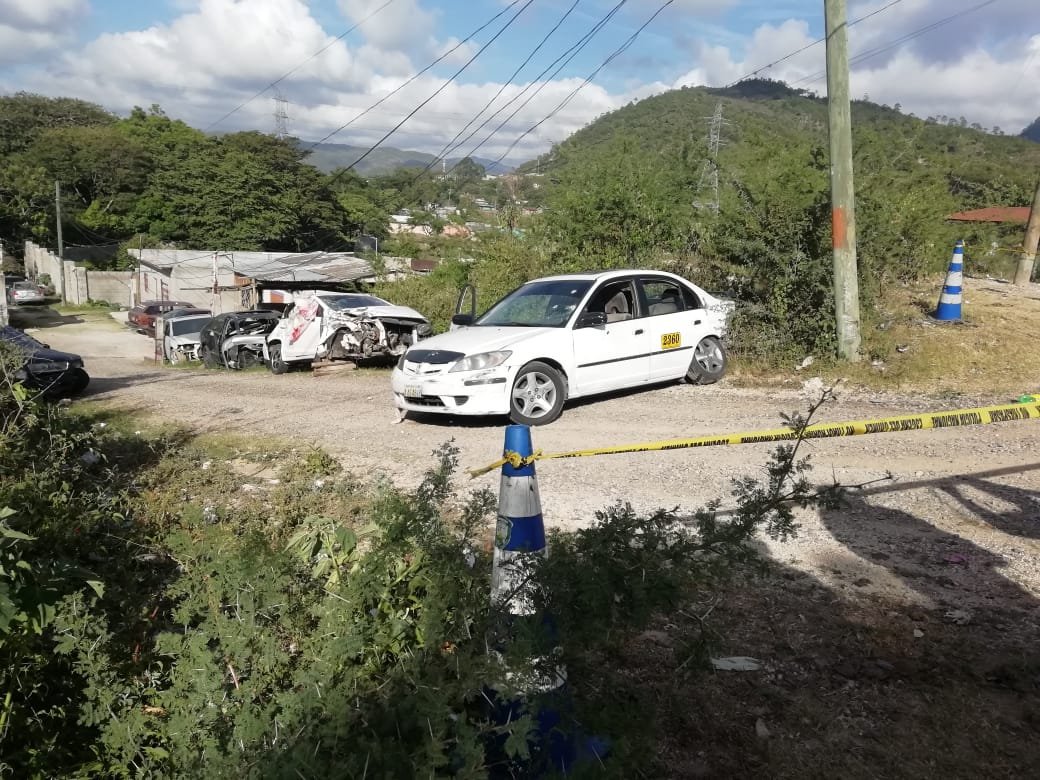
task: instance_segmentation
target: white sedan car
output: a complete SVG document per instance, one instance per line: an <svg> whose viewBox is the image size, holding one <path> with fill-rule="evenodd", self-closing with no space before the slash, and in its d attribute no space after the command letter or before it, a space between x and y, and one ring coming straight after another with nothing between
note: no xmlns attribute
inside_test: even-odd
<svg viewBox="0 0 1040 780"><path fill-rule="evenodd" d="M392 390L399 411L469 415L509 415L514 422L530 425L548 424L560 416L565 400L647 384L683 378L695 384L710 384L723 376L727 357L721 340L733 303L716 298L678 275L654 271L606 271L544 278L528 282L496 303L478 319L456 314L451 331L425 340L402 355L392 375Z"/></svg>

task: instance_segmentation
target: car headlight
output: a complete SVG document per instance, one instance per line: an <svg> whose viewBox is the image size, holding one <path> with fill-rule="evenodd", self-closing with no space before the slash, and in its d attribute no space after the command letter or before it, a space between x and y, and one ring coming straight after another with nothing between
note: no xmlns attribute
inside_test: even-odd
<svg viewBox="0 0 1040 780"><path fill-rule="evenodd" d="M494 351L468 356L456 362L449 371L449 373L481 370L495 367L500 365L511 356L511 351Z"/></svg>
<svg viewBox="0 0 1040 780"><path fill-rule="evenodd" d="M29 370L35 373L52 373L65 371L70 367L68 361L31 361L28 366Z"/></svg>

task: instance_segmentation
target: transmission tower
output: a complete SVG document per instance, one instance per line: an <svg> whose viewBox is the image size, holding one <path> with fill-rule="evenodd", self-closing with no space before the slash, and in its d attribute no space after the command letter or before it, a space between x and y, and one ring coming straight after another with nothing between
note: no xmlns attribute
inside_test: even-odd
<svg viewBox="0 0 1040 780"><path fill-rule="evenodd" d="M702 165L694 203L694 207L707 209L717 213L720 207L719 202L719 178L718 153L721 143L721 134L723 126L730 124L723 119L723 108L721 102L716 104L712 117L704 117L709 121L708 144L708 155ZM706 189L708 196L706 200L702 196Z"/></svg>
<svg viewBox="0 0 1040 780"><path fill-rule="evenodd" d="M280 91L276 90L274 98L275 104L275 110L274 114L275 122L275 136L279 139L285 139L288 135L288 102Z"/></svg>

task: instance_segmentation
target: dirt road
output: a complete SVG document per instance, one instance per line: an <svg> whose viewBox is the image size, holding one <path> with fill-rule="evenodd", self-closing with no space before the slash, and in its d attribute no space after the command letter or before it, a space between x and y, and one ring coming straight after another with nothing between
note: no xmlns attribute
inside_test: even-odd
<svg viewBox="0 0 1040 780"><path fill-rule="evenodd" d="M798 539L769 545L778 561L812 572L838 589L899 595L929 606L986 604L995 589L1024 605L1040 594L1040 477L1040 423L1029 421L1002 425L812 441L806 445L817 481L856 484L878 479L891 471L895 479L867 488L839 513L804 513ZM148 361L152 342L108 319L70 317L36 333L54 347L83 354L92 379L88 397L142 410L203 430L286 437L326 448L358 475L385 475L406 486L417 482L439 444L454 439L464 468L481 466L501 454L503 419L428 418L396 424L386 370L364 370L319 377L305 371L284 375L161 368ZM551 461L538 465L544 512L548 525L571 528L590 522L596 510L622 499L642 511L668 506L691 510L713 499L729 500L731 478L761 472L772 445L765 444ZM534 430L535 447L552 451L779 426L779 413L805 410L810 396L801 388L740 389L724 382L708 388L674 384L569 405L557 423ZM820 412L818 421L856 419L1008 401L990 397L929 398L849 390ZM467 484L496 488L498 476L493 473Z"/></svg>

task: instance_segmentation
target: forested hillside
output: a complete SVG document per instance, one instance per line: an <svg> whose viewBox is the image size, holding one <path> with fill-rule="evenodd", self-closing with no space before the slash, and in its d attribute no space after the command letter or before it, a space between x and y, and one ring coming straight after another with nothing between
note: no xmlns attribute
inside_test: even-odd
<svg viewBox="0 0 1040 780"><path fill-rule="evenodd" d="M615 265L668 265L753 304L756 319L746 346L775 354L784 344L827 353L831 337L829 169L825 102L774 82L756 79L729 90L700 88L669 91L603 116L522 170L543 177L548 188L544 235L555 252ZM853 107L859 262L866 316L889 284L945 268L955 238L965 238L975 271L982 265L996 269L1010 255L989 252L992 243L1018 243L1021 228L951 224L944 217L955 211L989 205L1028 205L1040 167L1040 146L1022 138L999 135L951 117L920 119L887 107L857 100ZM717 212L707 138L710 120L717 107L721 107Z"/></svg>

